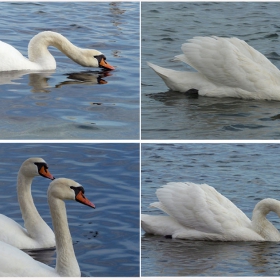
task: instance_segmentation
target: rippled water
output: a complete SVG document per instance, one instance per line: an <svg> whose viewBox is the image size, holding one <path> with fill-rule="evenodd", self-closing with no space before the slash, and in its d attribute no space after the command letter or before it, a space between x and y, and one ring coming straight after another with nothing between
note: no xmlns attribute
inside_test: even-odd
<svg viewBox="0 0 280 280"><path fill-rule="evenodd" d="M103 71L97 68L85 68L75 63L54 48L49 48L57 60L57 70L52 73L0 73L0 100L1 134L0 139L139 139L139 2L68 2L10 3L0 3L1 16L0 21L0 40L9 43L19 50L23 55L27 57L27 46L30 39L36 34L42 31L51 30L62 34L79 47L98 49L106 55L108 62L117 68L113 71ZM101 78L106 83L98 84Z"/></svg>
<svg viewBox="0 0 280 280"><path fill-rule="evenodd" d="M18 170L22 162L30 156L43 157L48 163L50 172L57 178L62 177L71 178L83 185L85 189L85 194L96 206L96 210L72 201L66 203L69 225L74 245L74 250L82 272L82 276L99 277L132 277L139 276L139 167L139 144L0 144L0 182L1 196L0 213L12 218L23 225L16 194L16 178ZM39 212L46 222L51 226L51 220L46 196L47 188L50 181L40 177L36 177L33 182L32 187L33 198ZM54 250L43 250L29 253L37 259L54 267L56 254Z"/></svg>
<svg viewBox="0 0 280 280"><path fill-rule="evenodd" d="M280 26L278 20L279 3L249 2L224 3L204 2L175 2L142 2L141 7L142 30L141 39L141 51L142 67L141 71L142 87L141 101L142 105L142 139L279 139L279 102L270 101L243 100L231 98L216 98L200 97L196 99L185 94L169 91L163 81L145 63L149 61L158 65L180 71L192 69L183 63L171 61L175 55L181 54L181 46L186 40L196 36L212 36L237 37L244 40L267 57L279 68L279 36Z"/></svg>
<svg viewBox="0 0 280 280"><path fill-rule="evenodd" d="M268 197L279 199L280 195L279 186L279 172L277 164L280 153L280 144L274 144L157 144L142 144L141 161L142 168L141 181L141 195L142 213L156 215L164 215L161 211L153 208L149 208L149 204L157 200L155 193L156 189L168 182L176 181L181 182L207 183L229 199L236 205L250 218L255 204L262 199ZM280 256L279 243L271 242L260 243L256 242L217 242L174 240L158 236L145 235L142 230L141 245L141 276L280 276ZM269 213L268 218L280 230L279 217L275 214Z"/></svg>

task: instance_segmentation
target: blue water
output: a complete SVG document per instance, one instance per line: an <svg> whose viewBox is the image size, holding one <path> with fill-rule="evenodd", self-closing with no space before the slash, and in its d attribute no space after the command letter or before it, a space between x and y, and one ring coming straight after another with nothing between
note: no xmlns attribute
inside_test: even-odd
<svg viewBox="0 0 280 280"><path fill-rule="evenodd" d="M192 2L173 2L142 2L141 7L141 69L142 139L203 139L279 139L279 102L268 101L245 100L230 98L213 98L205 97L193 98L181 93L169 91L162 79L145 63L149 61L160 66L180 71L194 71L184 63L172 61L175 55L182 54L181 45L195 36L212 36L237 37L244 40L271 60L280 69L279 36L278 12L280 7L280 2Z"/></svg>
<svg viewBox="0 0 280 280"><path fill-rule="evenodd" d="M157 200L155 193L156 189L165 184L173 181L182 182L207 183L229 199L250 218L255 204L263 198L280 198L278 161L280 154L280 144L142 144L141 161L141 203L142 213L154 215L164 215L161 211L153 208L149 208L149 204ZM174 240L158 236L145 235L142 230L141 245L141 276L279 276L280 262L279 243L273 242L217 242ZM274 213L269 213L268 219L280 230L279 217Z"/></svg>
<svg viewBox="0 0 280 280"><path fill-rule="evenodd" d="M80 183L84 187L86 197L95 204L96 210L72 201L66 203L69 225L74 245L74 250L82 272L82 276L97 277L132 277L139 276L139 166L139 144L5 144L1 143L0 148L0 182L1 196L0 213L12 218L23 225L16 194L16 178L19 167L24 160L34 156L44 158L48 164L50 172L57 178L62 177L70 178ZM46 196L49 180L37 176L32 183L32 192L35 204L39 212L46 222L51 226L51 220ZM36 258L53 267L55 266L55 250L43 250L38 252L31 252Z"/></svg>
<svg viewBox="0 0 280 280"><path fill-rule="evenodd" d="M19 50L23 55L27 57L27 46L30 39L39 32L49 30L61 33L77 46L84 48L93 48L97 49L105 54L109 63L117 68L113 71L104 71L97 68L85 68L73 62L53 47L49 47L57 62L57 70L52 73L0 73L0 116L1 120L0 129L1 133L0 139L139 139L139 14L139 2L41 2L37 3L3 2L0 5L0 40L9 43ZM108 83L97 84L99 77Z"/></svg>

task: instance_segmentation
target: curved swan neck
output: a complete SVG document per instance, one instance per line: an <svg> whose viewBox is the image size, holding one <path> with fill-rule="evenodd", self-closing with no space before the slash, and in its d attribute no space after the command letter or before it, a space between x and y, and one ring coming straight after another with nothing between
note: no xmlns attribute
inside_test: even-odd
<svg viewBox="0 0 280 280"><path fill-rule="evenodd" d="M71 277L77 276L77 277L81 275L80 270L75 254L72 242L70 231L68 225L66 210L64 201L60 199L56 198L52 196L49 196L48 199L52 218L56 241L57 254L56 265L56 269L57 273L61 276L73 276Z"/></svg>
<svg viewBox="0 0 280 280"><path fill-rule="evenodd" d="M257 203L253 211L252 220L252 225L255 231L268 241L280 241L280 234L279 232L271 222L266 219L266 215L270 212L275 212L280 218L280 202L274 199L269 198L265 199L264 199Z"/></svg>
<svg viewBox="0 0 280 280"><path fill-rule="evenodd" d="M20 207L22 213L22 217L24 221L24 225L29 235L33 238L40 240L46 232L50 230L50 229L43 219L42 219L35 206L34 203L31 192L31 185L34 177L28 177L24 175L19 171L17 181L17 189L18 199Z"/></svg>
<svg viewBox="0 0 280 280"><path fill-rule="evenodd" d="M38 63L45 69L56 69L56 63L54 58L51 54L48 49L49 46L54 46L71 59L80 65L87 66L87 63L84 61L85 57L80 54L88 50L79 48L74 45L66 38L62 35L58 33L49 31L45 31L38 34L33 37L30 41L28 47L28 54L29 60L33 62ZM46 62L49 65L45 65Z"/></svg>

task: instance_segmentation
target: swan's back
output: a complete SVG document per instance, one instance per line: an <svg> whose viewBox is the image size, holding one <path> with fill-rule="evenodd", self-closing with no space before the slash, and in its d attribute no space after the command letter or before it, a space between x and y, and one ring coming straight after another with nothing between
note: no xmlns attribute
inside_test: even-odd
<svg viewBox="0 0 280 280"><path fill-rule="evenodd" d="M274 83L270 86L280 86L280 72L266 57L243 41L236 38L204 37L195 37L181 46L184 54L176 57L181 60L190 65L212 82L229 87L239 87L245 91L252 92L267 89L267 81Z"/></svg>
<svg viewBox="0 0 280 280"><path fill-rule="evenodd" d="M152 203L151 206L158 208L165 212L183 226L183 227L203 232L217 234L223 234L233 228L250 227L251 222L249 218L229 200L218 192L212 187L206 184L201 185L187 182L185 183L175 183L171 182L156 191L159 202Z"/></svg>
<svg viewBox="0 0 280 280"><path fill-rule="evenodd" d="M2 41L0 41L0 54L1 60L0 67L0 71L11 71L16 69L20 67L20 68L24 68L24 65L28 64L29 62L17 49L10 45Z"/></svg>

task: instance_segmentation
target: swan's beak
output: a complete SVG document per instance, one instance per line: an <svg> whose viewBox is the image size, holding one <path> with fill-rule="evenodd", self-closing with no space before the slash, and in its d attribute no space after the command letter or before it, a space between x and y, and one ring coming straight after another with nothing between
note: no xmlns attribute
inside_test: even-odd
<svg viewBox="0 0 280 280"><path fill-rule="evenodd" d="M106 61L103 57L100 61L99 66L100 67L111 70L112 70L116 69L108 63Z"/></svg>
<svg viewBox="0 0 280 280"><path fill-rule="evenodd" d="M76 196L75 198L76 200L77 201L90 207L95 208L95 205L85 197L81 189Z"/></svg>
<svg viewBox="0 0 280 280"><path fill-rule="evenodd" d="M39 174L44 177L48 178L52 180L56 179L55 178L49 171L45 166L42 166L40 170L39 169Z"/></svg>

